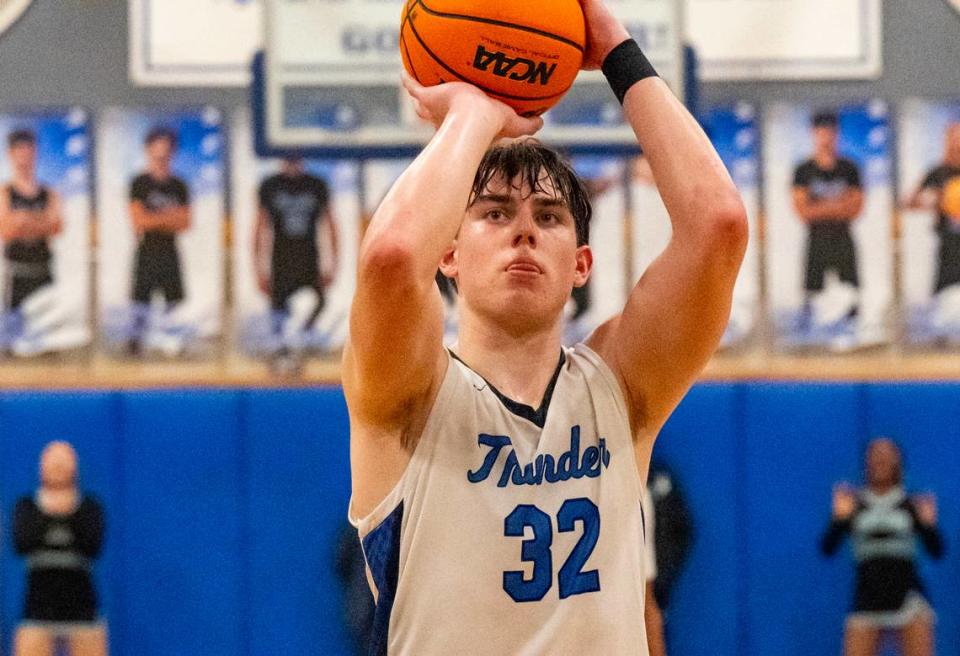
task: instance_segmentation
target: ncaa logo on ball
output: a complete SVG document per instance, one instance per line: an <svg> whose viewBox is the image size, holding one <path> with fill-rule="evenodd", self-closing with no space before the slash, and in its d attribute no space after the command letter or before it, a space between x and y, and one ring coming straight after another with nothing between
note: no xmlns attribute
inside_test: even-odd
<svg viewBox="0 0 960 656"><path fill-rule="evenodd" d="M0 0L0 33L2 33L14 23L23 13L33 0Z"/></svg>

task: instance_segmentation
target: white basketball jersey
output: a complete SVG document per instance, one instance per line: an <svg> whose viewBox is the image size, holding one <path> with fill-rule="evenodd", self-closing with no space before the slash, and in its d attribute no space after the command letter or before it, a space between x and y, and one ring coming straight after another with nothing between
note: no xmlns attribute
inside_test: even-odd
<svg viewBox="0 0 960 656"><path fill-rule="evenodd" d="M623 394L613 373L595 352L582 345L566 350L539 412L506 399L473 370L452 357L424 430L402 478L384 501L366 518L351 520L358 527L377 604L371 653L420 656L481 655L647 655L644 621L644 536L641 502L642 491Z"/></svg>

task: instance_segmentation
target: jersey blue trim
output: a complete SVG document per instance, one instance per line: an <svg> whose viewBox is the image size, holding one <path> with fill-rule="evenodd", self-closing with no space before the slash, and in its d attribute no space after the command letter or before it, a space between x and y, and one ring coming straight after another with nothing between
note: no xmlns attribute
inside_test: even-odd
<svg viewBox="0 0 960 656"><path fill-rule="evenodd" d="M400 544L403 510L402 500L397 508L363 539L362 544L365 558L378 593L369 643L369 656L387 656L389 624L398 584Z"/></svg>

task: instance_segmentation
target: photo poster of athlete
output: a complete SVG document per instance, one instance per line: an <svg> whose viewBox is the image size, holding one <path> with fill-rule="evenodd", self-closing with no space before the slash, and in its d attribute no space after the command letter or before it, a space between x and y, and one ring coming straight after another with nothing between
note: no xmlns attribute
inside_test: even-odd
<svg viewBox="0 0 960 656"><path fill-rule="evenodd" d="M376 210L396 180L412 164L412 159L371 159L364 162L362 167L363 189L363 229L365 229ZM459 324L458 320L457 293L453 283L442 275L438 269L437 282L444 305L444 344L451 347L457 340Z"/></svg>
<svg viewBox="0 0 960 656"><path fill-rule="evenodd" d="M223 119L220 109L209 107L163 111L105 108L98 123L98 308L103 349L112 356L136 358L201 358L215 355L221 330L225 290Z"/></svg>
<svg viewBox="0 0 960 656"><path fill-rule="evenodd" d="M899 165L901 220L902 273L901 279L906 341L908 346L931 347L960 347L960 102L934 102L910 98L901 105L899 120Z"/></svg>
<svg viewBox="0 0 960 656"><path fill-rule="evenodd" d="M566 323L564 341L568 346L583 341L600 325L621 311L627 299L626 250L626 223L627 207L626 174L627 163L623 158L604 156L579 156L571 159L574 169L585 183L593 210L590 225L590 245L593 256L593 269L586 285L574 289L565 309Z"/></svg>
<svg viewBox="0 0 960 656"><path fill-rule="evenodd" d="M700 118L704 127L740 193L747 212L750 238L734 290L730 319L721 341L720 348L734 348L749 344L754 333L760 309L759 216L760 209L759 154L760 143L756 108L747 102L711 108Z"/></svg>
<svg viewBox="0 0 960 656"><path fill-rule="evenodd" d="M574 289L564 311L564 344L571 345L583 341L599 326L622 310L627 297L628 228L627 223L627 174L628 162L623 156L603 155L572 155L564 153L586 186L593 210L589 228L589 243L593 256L593 269L585 286ZM624 122L622 111L615 98L607 94L596 95L572 96L543 116L547 127L570 131L582 127L597 128L622 126Z"/></svg>
<svg viewBox="0 0 960 656"><path fill-rule="evenodd" d="M80 107L61 110L41 110L0 115L0 147L4 150L0 162L0 215L3 255L0 259L0 277L3 293L0 311L0 356L28 357L51 352L66 352L83 347L91 341L90 312L90 280L91 162L88 112Z"/></svg>
<svg viewBox="0 0 960 656"><path fill-rule="evenodd" d="M285 159L263 159L254 154L249 112L239 111L234 115L231 137L233 232L232 240L234 309L237 346L245 357L271 358L278 367L288 360L294 369L308 356L325 357L341 350L348 331L350 302L355 288L360 214L359 165L355 161L302 159L293 154Z"/></svg>
<svg viewBox="0 0 960 656"><path fill-rule="evenodd" d="M773 104L765 112L763 141L767 227L765 236L768 301L775 346L778 350L823 350L843 352L882 344L890 340L893 287L892 187L889 109L885 102L879 100L840 107L819 107Z"/></svg>
<svg viewBox="0 0 960 656"><path fill-rule="evenodd" d="M733 348L747 344L755 329L760 301L758 227L760 202L759 181L759 141L756 110L751 104L741 103L736 105L711 108L701 118L701 122L740 191L747 210L751 236L735 288L730 320L721 342L720 348ZM632 221L631 238L631 259L634 282L638 281L646 269L665 249L672 235L670 219L654 181L648 162L641 156L631 162L629 191Z"/></svg>

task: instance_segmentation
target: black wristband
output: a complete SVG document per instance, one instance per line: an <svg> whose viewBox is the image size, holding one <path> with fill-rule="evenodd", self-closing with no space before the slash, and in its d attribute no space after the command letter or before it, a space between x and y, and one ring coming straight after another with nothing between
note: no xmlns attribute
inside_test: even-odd
<svg viewBox="0 0 960 656"><path fill-rule="evenodd" d="M659 76L657 72L634 40L628 39L617 46L608 54L602 65L602 71L618 100L622 104L628 90L637 82L643 79Z"/></svg>

